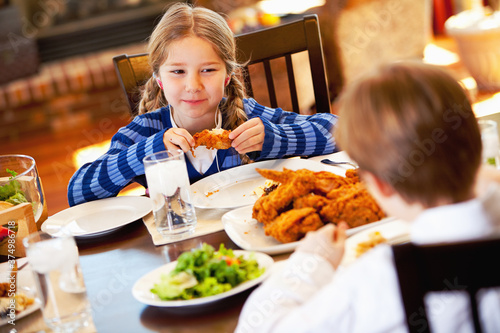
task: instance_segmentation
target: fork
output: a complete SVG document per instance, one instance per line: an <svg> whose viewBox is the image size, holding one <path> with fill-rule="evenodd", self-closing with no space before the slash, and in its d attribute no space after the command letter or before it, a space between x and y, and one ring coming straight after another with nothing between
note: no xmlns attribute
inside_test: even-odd
<svg viewBox="0 0 500 333"><path fill-rule="evenodd" d="M321 160L321 162L326 164L333 165L349 165L355 168L357 168L359 167L355 164L351 162L345 161L335 161L328 159L325 159Z"/></svg>

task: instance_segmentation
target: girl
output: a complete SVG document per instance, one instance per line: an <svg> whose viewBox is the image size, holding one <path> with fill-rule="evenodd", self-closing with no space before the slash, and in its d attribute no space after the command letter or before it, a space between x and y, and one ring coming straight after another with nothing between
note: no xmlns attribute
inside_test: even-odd
<svg viewBox="0 0 500 333"><path fill-rule="evenodd" d="M500 191L497 184L491 184L488 194L480 198L475 197L475 182L481 159L481 139L476 119L464 91L454 78L440 68L419 63L397 63L383 67L349 87L341 97L339 120L336 138L352 159L358 163L361 175L370 191L389 215L412 222L410 232L411 241L420 244L461 241L486 237L500 231L500 210L490 205L498 206ZM306 236L279 274L275 274L251 295L244 306L236 332L407 332L406 322L390 245L382 244L363 255L349 266L337 270L344 251L346 225L342 222L336 227L329 225ZM467 316L467 299L458 293L431 294L428 300L431 326L435 332L470 332L472 323ZM500 296L493 290L482 298L482 319L489 332L500 332Z"/></svg>
<svg viewBox="0 0 500 333"><path fill-rule="evenodd" d="M146 186L142 160L146 155L163 150L180 149L187 153L194 145L193 135L205 129L222 128L231 131L232 147L227 150L209 150L202 146L197 148L193 154L186 154L186 161L191 183L211 174L249 162L250 158L260 160L295 155L306 156L332 153L336 150L334 138L331 133L337 118L331 114L320 114L305 116L259 105L254 99L245 98L243 85L234 73L239 73L240 65L235 61L235 39L225 20L217 13L201 7L193 8L184 3L177 3L170 7L152 33L148 46L149 58L153 74L144 87L139 113L128 126L121 128L113 138L109 151L94 162L82 166L71 178L68 189L68 199L71 206L84 202L117 195L121 189L134 181Z"/></svg>

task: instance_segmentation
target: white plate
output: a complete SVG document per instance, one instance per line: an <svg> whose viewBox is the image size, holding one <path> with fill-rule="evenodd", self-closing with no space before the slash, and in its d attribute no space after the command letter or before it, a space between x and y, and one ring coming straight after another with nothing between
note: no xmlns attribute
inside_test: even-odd
<svg viewBox="0 0 500 333"><path fill-rule="evenodd" d="M369 235L373 232L378 231L386 239L388 244L392 244L395 240L399 240L406 236L409 237L410 229L410 223L402 220L395 219L380 225L375 225L365 229L353 235L346 240L344 256L340 266L345 266L356 260L356 249L359 243L369 240Z"/></svg>
<svg viewBox="0 0 500 333"><path fill-rule="evenodd" d="M75 237L91 237L100 236L141 218L147 214L152 210L152 201L149 197L135 196L121 196L93 201L74 206L64 210L48 218L42 225L41 229L46 232L52 235L57 236L61 234L63 228Z"/></svg>
<svg viewBox="0 0 500 333"><path fill-rule="evenodd" d="M161 307L170 307L174 308L181 307L186 307L206 304L218 301L246 290L260 283L269 276L274 260L269 256L263 253L253 252L256 259L260 267L264 267L266 270L262 275L255 279L243 283L226 292L216 295L188 300L180 300L164 301L150 291L154 284L159 282L162 274L167 274L175 268L177 261L171 262L156 269L148 273L139 279L134 285L132 289L132 293L135 299L142 303L149 305ZM237 257L242 255L247 259L252 252L237 250L232 251Z"/></svg>
<svg viewBox="0 0 500 333"><path fill-rule="evenodd" d="M252 218L252 213L253 205L236 209L226 213L222 217L222 221L225 231L233 242L241 248L250 251L257 251L266 253L272 255L291 252L295 249L299 242L285 243L281 243L271 236L266 236L264 231L263 224ZM394 220L394 218L385 218L379 221L370 223L359 227L353 228L347 230L347 235L352 235L365 229Z"/></svg>
<svg viewBox="0 0 500 333"><path fill-rule="evenodd" d="M266 179L259 174L255 169L257 168L281 171L285 168L293 170L306 169L317 172L320 171L329 171L337 174L343 176L345 175L345 169L339 168L334 168L318 162L304 159L293 158L291 159L284 159L265 161L253 163L229 169L202 179L192 184L191 187L193 195L192 200L195 206L201 208L219 208L223 209L236 208L253 204L259 198L253 193L256 188L264 185Z"/></svg>
<svg viewBox="0 0 500 333"><path fill-rule="evenodd" d="M36 293L35 284L31 270L25 268L24 270L18 271L17 276L17 287L18 291L22 292L27 296L35 299L34 303L28 306L25 310L21 312L16 314L15 320L21 319L34 312L40 309L40 303L36 299ZM8 270L1 273L0 282L8 282ZM0 326L7 324L10 318L0 319ZM15 326L12 327L15 328Z"/></svg>

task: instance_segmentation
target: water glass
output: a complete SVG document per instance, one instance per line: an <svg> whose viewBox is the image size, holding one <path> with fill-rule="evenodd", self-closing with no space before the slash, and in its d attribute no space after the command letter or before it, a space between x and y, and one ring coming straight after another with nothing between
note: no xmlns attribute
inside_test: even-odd
<svg viewBox="0 0 500 333"><path fill-rule="evenodd" d="M176 150L174 151L163 151L146 156L143 161L144 162L145 172L150 197L153 201L153 210L156 227L159 233L166 238L173 239L180 239L193 233L195 229L197 221L194 207L190 198L191 194L190 184L184 154L182 150Z"/></svg>
<svg viewBox="0 0 500 333"><path fill-rule="evenodd" d="M35 161L32 157L25 155L0 155L0 201L6 201L15 205L25 201L30 202L33 208L33 213L38 229L40 228L42 223L47 217L47 208L42 185L38 172Z"/></svg>
<svg viewBox="0 0 500 333"><path fill-rule="evenodd" d="M499 157L500 148L498 131L496 122L492 120L479 120L478 123L480 129L483 148L482 153L483 163L491 165L497 168L500 168L500 155Z"/></svg>
<svg viewBox="0 0 500 333"><path fill-rule="evenodd" d="M44 232L38 232L28 235L23 241L26 250L26 254L33 273L44 320L48 327L57 332L77 332L91 324L91 308L87 297L85 285L79 261L78 249L73 237L66 234L60 237L54 237Z"/></svg>

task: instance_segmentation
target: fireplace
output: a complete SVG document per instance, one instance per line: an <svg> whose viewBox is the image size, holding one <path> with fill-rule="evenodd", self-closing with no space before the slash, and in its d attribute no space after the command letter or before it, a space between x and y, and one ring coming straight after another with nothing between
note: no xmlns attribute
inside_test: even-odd
<svg viewBox="0 0 500 333"><path fill-rule="evenodd" d="M170 1L152 0L88 0L84 1L72 0L25 0L18 3L22 12L23 28L23 33L26 37L36 39L41 63L97 51L108 48L145 41L150 34L165 8Z"/></svg>

